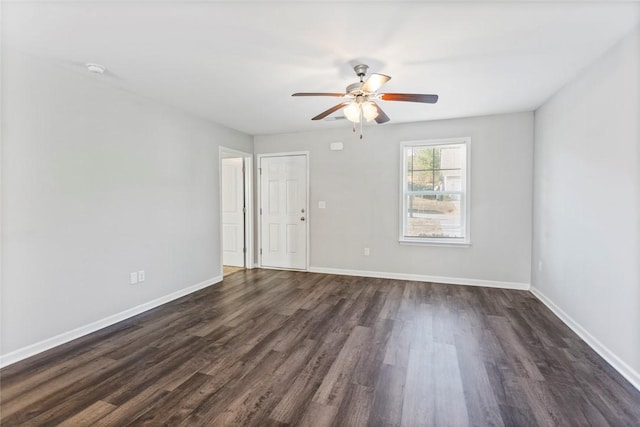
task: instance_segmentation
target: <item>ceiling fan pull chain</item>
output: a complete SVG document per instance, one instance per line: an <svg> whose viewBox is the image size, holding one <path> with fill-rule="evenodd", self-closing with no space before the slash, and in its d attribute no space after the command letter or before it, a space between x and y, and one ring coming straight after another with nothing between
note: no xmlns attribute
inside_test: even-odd
<svg viewBox="0 0 640 427"><path fill-rule="evenodd" d="M363 123L364 119L362 109L360 109L360 138L362 141L363 137Z"/></svg>

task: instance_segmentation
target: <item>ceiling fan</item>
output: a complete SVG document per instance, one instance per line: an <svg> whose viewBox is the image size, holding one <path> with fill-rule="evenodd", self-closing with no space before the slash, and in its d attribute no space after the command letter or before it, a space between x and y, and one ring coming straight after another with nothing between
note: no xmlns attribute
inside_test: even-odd
<svg viewBox="0 0 640 427"><path fill-rule="evenodd" d="M355 74L359 77L359 82L348 85L345 93L323 93L307 92L295 93L291 96L325 96L346 98L348 99L332 107L312 118L312 120L320 120L343 108L345 117L354 124L353 130L355 131L355 123L360 123L361 129L360 137L362 140L362 122L374 120L379 124L388 122L390 119L375 101L379 100L427 103L436 103L439 95L427 94L387 93L376 93L391 77L386 75L373 73L364 81L369 65L359 64L354 67Z"/></svg>

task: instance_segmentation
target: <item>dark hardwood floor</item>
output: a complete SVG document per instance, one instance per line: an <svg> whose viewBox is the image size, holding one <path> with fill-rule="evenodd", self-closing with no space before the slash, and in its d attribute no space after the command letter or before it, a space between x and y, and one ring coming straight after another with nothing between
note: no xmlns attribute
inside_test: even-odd
<svg viewBox="0 0 640 427"><path fill-rule="evenodd" d="M221 283L1 370L1 425L6 426L26 425L105 426L144 425L193 425L424 426L633 425L640 426L640 394L528 292L414 282L268 270L249 270L231 274Z"/></svg>

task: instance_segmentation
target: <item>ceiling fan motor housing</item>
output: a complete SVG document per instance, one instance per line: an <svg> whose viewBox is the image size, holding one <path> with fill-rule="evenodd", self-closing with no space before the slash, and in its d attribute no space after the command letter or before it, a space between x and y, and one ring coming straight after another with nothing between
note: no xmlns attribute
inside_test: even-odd
<svg viewBox="0 0 640 427"><path fill-rule="evenodd" d="M361 91L361 88L363 84L362 82L357 82L347 86L346 91L347 94L355 94Z"/></svg>

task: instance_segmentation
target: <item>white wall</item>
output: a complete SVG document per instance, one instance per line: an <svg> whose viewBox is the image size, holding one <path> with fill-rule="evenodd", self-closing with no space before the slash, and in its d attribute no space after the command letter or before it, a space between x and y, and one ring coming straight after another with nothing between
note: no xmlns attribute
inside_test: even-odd
<svg viewBox="0 0 640 427"><path fill-rule="evenodd" d="M2 354L7 362L25 355L24 348L164 296L177 293L192 285L212 283L220 278L219 202L218 195L218 145L253 152L251 137L193 117L115 88L98 78L35 60L5 49L3 53L2 142ZM129 285L129 272L146 270L146 282L135 286ZM40 350L44 347L37 345L30 350ZM44 346L58 342L45 341Z"/></svg>
<svg viewBox="0 0 640 427"><path fill-rule="evenodd" d="M594 347L640 388L640 245L640 31L635 31L587 69L535 112L534 234L532 282L536 292ZM538 271L539 260L543 270Z"/></svg>
<svg viewBox="0 0 640 427"><path fill-rule="evenodd" d="M438 277L456 283L494 284L527 288L530 281L533 118L532 112L505 115L407 124L366 126L364 141L359 140L346 120L342 129L300 133L260 136L254 138L255 153L268 153L306 150L310 151L310 263L315 270L338 269ZM447 247L402 245L398 243L400 146L401 141L454 137L471 136L471 247ZM344 151L329 151L329 144L336 141L344 142ZM327 209L317 209L320 200L327 201ZM369 257L362 256L364 246L372 249Z"/></svg>

